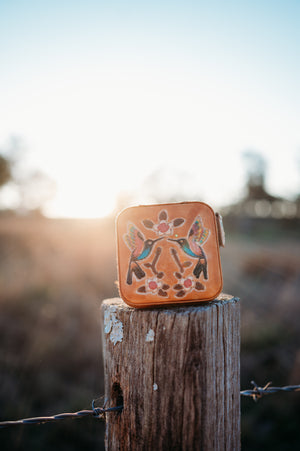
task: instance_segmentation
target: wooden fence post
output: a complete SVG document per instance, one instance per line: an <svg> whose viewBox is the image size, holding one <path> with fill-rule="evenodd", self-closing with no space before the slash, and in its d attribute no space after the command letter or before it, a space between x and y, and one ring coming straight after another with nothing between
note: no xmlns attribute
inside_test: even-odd
<svg viewBox="0 0 300 451"><path fill-rule="evenodd" d="M240 449L240 386L239 377L240 325L239 300L231 296L222 294L214 301L191 306L146 309L142 310L131 308L118 298L107 300L102 303L103 327L103 346L105 377L105 395L110 407L123 404L123 411L119 413L106 413L106 450L147 450L152 451L165 450L225 450L232 451Z"/></svg>

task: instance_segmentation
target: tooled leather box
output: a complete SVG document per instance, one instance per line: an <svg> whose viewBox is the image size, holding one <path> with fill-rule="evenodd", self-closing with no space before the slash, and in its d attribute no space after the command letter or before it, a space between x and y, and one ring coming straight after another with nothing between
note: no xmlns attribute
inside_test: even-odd
<svg viewBox="0 0 300 451"><path fill-rule="evenodd" d="M221 292L223 283L219 246L224 244L224 237L221 219L220 215L216 214L210 206L202 202L183 202L130 207L124 210L119 214L116 220L118 278L120 295L126 303L133 307L139 308L172 304L193 303L212 300Z"/></svg>

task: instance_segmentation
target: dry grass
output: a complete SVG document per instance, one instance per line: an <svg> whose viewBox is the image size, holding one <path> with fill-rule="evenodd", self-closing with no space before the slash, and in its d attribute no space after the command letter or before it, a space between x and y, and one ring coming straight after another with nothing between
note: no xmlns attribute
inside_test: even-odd
<svg viewBox="0 0 300 451"><path fill-rule="evenodd" d="M103 393L103 385L100 336L99 309L102 300L106 297L117 295L114 283L116 278L114 250L114 221L72 221L16 219L0 219L0 304L1 308L0 325L1 343L0 366L0 391L1 417L7 419L57 413L91 407L91 400ZM80 427L72 422L65 425L53 425L24 429L1 431L3 445L10 449L52 449L58 445L62 449L87 449L96 445L100 450L103 446L103 428L92 419L83 419ZM68 438L63 438L68 430Z"/></svg>
<svg viewBox="0 0 300 451"><path fill-rule="evenodd" d="M101 356L99 309L102 299L118 295L115 285L116 275L114 229L114 219L81 221L74 220L18 219L0 218L0 344L0 409L2 420L72 411L90 407L90 401L103 393L103 376ZM299 384L300 376L299 326L300 244L296 238L290 239L284 234L275 235L271 229L267 237L227 234L227 247L221 251L224 279L224 291L241 298L242 314L241 389L248 388L252 378L261 385L271 379L275 385ZM298 426L300 419L299 393L274 395L255 404L248 399L242 401L243 450L299 449ZM19 450L86 449L103 449L103 426L95 419L82 419L53 425L31 426L1 431L1 449Z"/></svg>

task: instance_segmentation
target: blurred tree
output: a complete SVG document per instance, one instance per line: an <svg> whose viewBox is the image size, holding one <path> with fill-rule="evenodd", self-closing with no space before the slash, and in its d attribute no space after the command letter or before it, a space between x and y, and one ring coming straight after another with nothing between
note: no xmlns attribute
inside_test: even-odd
<svg viewBox="0 0 300 451"><path fill-rule="evenodd" d="M22 141L20 137L15 136L11 136L2 146L0 149L0 188L7 184L15 180L15 173L17 165L17 162L21 160L21 156L24 152L24 146Z"/></svg>
<svg viewBox="0 0 300 451"><path fill-rule="evenodd" d="M266 170L267 166L266 162L264 158L260 153L250 150L249 150L242 153L246 168L247 180L246 184L247 188L247 199L266 199L273 200L276 198L268 193L267 192L265 186Z"/></svg>
<svg viewBox="0 0 300 451"><path fill-rule="evenodd" d="M52 179L47 176L47 175L40 171L34 171L28 174L24 174L18 181L19 203L19 211L22 213L33 212L33 211L41 213L47 201L51 199L55 193L55 184Z"/></svg>
<svg viewBox="0 0 300 451"><path fill-rule="evenodd" d="M265 184L265 180L266 164L265 160L262 155L254 151L247 150L243 154L243 158L245 162L246 167L247 179L247 185L249 192L253 195L249 197L256 197L255 195L256 191L264 190Z"/></svg>
<svg viewBox="0 0 300 451"><path fill-rule="evenodd" d="M35 170L30 171L24 162L25 146L23 140L19 137L13 136L0 148L0 188L6 186L6 191L1 199L2 209L7 209L16 211L22 214L26 214L36 212L42 213L43 208L46 202L52 198L55 192L55 184L47 175L40 171Z"/></svg>
<svg viewBox="0 0 300 451"><path fill-rule="evenodd" d="M296 198L299 200L300 200L300 148L299 148L296 155L296 164L298 171L298 190Z"/></svg>
<svg viewBox="0 0 300 451"><path fill-rule="evenodd" d="M11 165L10 161L0 154L0 188L10 181L11 177Z"/></svg>

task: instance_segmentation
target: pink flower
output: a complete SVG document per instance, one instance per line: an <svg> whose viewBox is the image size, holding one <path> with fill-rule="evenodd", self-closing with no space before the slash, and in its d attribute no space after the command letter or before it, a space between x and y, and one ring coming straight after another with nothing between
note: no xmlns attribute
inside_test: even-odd
<svg viewBox="0 0 300 451"><path fill-rule="evenodd" d="M148 229L152 229L159 235L172 235L174 227L178 227L182 225L185 221L183 218L176 218L170 221L168 219L168 212L165 210L161 210L158 216L158 221L160 221L156 224L152 221L154 220L146 219L142 221L144 226Z"/></svg>
<svg viewBox="0 0 300 451"><path fill-rule="evenodd" d="M193 277L190 276L190 277L185 278L182 282L182 284L186 292L190 291L194 288L195 284L195 282L193 278Z"/></svg>
<svg viewBox="0 0 300 451"><path fill-rule="evenodd" d="M171 235L173 232L173 226L172 222L168 222L164 220L163 220L156 224L155 224L153 228L158 234L159 235Z"/></svg>
<svg viewBox="0 0 300 451"><path fill-rule="evenodd" d="M160 289L161 289L162 285L161 281L156 277L149 279L147 279L146 284L146 291L149 293L153 294L157 294Z"/></svg>

